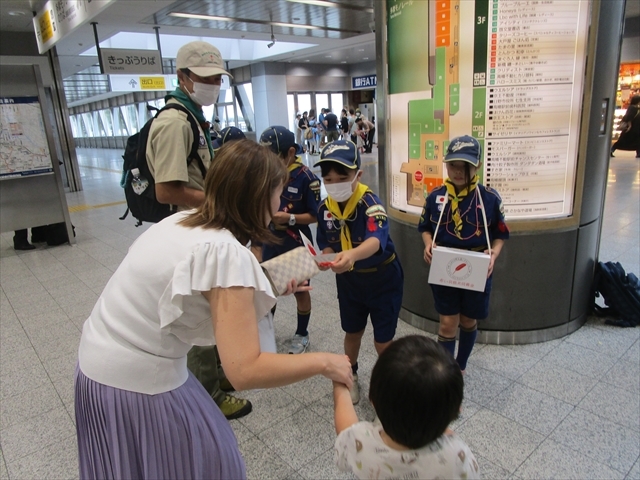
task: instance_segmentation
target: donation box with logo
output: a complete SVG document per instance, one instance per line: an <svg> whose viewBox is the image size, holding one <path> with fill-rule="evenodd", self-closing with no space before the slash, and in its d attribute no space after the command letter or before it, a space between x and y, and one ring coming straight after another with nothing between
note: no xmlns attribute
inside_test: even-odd
<svg viewBox="0 0 640 480"><path fill-rule="evenodd" d="M484 291L487 277L490 260L490 255L485 253L444 247L435 246L432 250L432 260L428 279L428 283L464 289L478 291Z"/></svg>

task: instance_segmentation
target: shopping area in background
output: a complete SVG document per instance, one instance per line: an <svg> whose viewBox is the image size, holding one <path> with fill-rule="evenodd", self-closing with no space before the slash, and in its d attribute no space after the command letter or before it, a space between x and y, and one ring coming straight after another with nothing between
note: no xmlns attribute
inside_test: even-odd
<svg viewBox="0 0 640 480"><path fill-rule="evenodd" d="M640 63L622 63L620 66L616 96L616 103L613 124L612 140L616 141L620 135L619 124L629 105L630 100L633 95L640 95Z"/></svg>

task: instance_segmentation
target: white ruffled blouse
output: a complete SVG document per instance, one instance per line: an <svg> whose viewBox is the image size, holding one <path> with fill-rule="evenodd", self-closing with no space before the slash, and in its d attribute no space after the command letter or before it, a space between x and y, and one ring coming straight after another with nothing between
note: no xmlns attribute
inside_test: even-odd
<svg viewBox="0 0 640 480"><path fill-rule="evenodd" d="M265 316L277 301L267 279L253 254L228 231L183 227L176 224L190 212L180 212L151 227L134 242L125 258L109 281L84 325L79 350L79 367L86 376L99 383L117 388L148 394L157 394L175 389L187 381L186 355L193 345L215 345L209 302L201 293L212 289L239 286L253 288L256 319Z"/></svg>

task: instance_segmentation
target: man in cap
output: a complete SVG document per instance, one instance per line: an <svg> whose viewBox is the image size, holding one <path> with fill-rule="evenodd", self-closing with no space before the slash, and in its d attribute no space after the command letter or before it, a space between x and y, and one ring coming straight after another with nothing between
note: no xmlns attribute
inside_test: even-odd
<svg viewBox="0 0 640 480"><path fill-rule="evenodd" d="M207 42L195 41L182 46L177 53L176 63L179 86L165 97L166 105L178 103L188 111L172 109L162 111L152 123L147 143L146 156L150 171L154 178L156 198L159 202L176 206L179 211L199 206L204 200L204 179L214 155L209 126L201 107L214 104L218 99L223 75L230 75L223 67L223 61L218 49ZM228 419L239 418L251 412L252 406L250 402L230 396L220 389L220 364L215 347L193 347L188 356L188 367L207 390ZM191 115L197 121L200 136L197 161L187 161L194 140L192 128L187 115Z"/></svg>
<svg viewBox="0 0 640 480"><path fill-rule="evenodd" d="M268 260L303 245L301 233L311 239L311 231L309 225L316 222L316 214L320 200L320 181L303 163L299 156L302 152L301 147L296 143L294 134L283 126L273 126L268 128L261 134L260 143L268 147L275 153L279 155L289 172L289 179L282 192L279 210L274 214L270 227L273 232L283 243L276 245L264 245L262 254L263 260ZM311 298L309 292L296 292L297 312L297 329L291 340L288 352L292 354L304 353L309 345L309 336L308 327L311 310Z"/></svg>

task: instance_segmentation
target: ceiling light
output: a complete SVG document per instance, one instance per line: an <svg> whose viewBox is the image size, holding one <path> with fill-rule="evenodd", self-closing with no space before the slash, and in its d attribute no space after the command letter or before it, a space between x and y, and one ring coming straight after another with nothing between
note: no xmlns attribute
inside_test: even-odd
<svg viewBox="0 0 640 480"><path fill-rule="evenodd" d="M7 12L9 16L24 16L26 13L24 11L16 10L12 10Z"/></svg>
<svg viewBox="0 0 640 480"><path fill-rule="evenodd" d="M217 16L198 14L176 12L172 12L167 15L169 16L212 21L233 22L237 22L275 26L290 28L300 28L312 30L320 30L350 33L362 33L361 31L355 30L342 29L329 27L323 27L301 24L270 21L266 20L248 19Z"/></svg>
<svg viewBox="0 0 640 480"><path fill-rule="evenodd" d="M332 56L330 55L325 55L325 58L332 58Z"/></svg>
<svg viewBox="0 0 640 480"><path fill-rule="evenodd" d="M342 64L346 64L348 62L346 61L341 61Z"/></svg>
<svg viewBox="0 0 640 480"><path fill-rule="evenodd" d="M359 52L363 52L366 50L362 49L358 49Z"/></svg>
<svg viewBox="0 0 640 480"><path fill-rule="evenodd" d="M369 60L369 57L363 57L363 60Z"/></svg>
<svg viewBox="0 0 640 480"><path fill-rule="evenodd" d="M373 8L362 7L345 4L342 4L330 1L324 0L286 0L293 3L298 3L317 6L326 7L340 8L347 9L351 9L363 11L370 13L375 13Z"/></svg>

